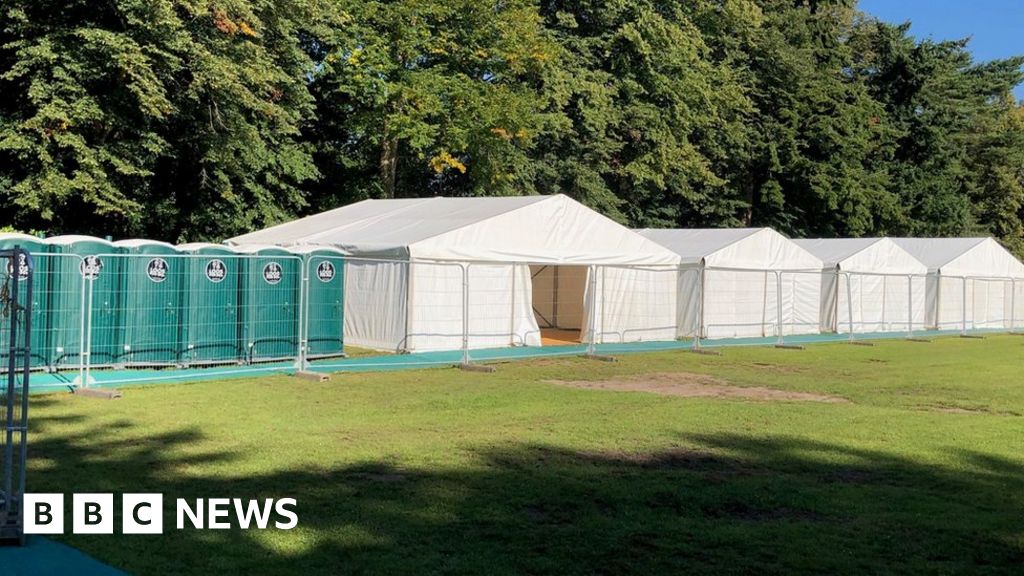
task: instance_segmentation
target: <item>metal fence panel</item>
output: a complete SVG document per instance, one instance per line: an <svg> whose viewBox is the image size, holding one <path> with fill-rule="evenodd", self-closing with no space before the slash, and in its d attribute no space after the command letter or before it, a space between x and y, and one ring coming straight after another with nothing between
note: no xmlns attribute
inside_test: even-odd
<svg viewBox="0 0 1024 576"><path fill-rule="evenodd" d="M560 265L556 264L385 260L310 253L300 256L278 248L243 254L211 246L195 253L97 254L39 254L35 259L35 294L33 367L51 371L78 370L77 383L88 383L93 368L284 362L286 366L305 366L308 359L342 355L346 346L355 345L395 352L462 351L462 362L470 361L469 350L522 347L514 356L593 352L596 346L693 339L693 345L761 343L767 338L784 344L786 337L849 331L850 337L938 329L963 331L1008 330L1024 325L1024 282L1001 278L972 278L810 271L785 271L665 266Z"/></svg>
<svg viewBox="0 0 1024 576"><path fill-rule="evenodd" d="M31 367L31 330L34 279L32 258L26 250L0 250L0 321L5 326L2 346L5 350L4 384L0 394L0 421L2 428L0 439L0 518L0 539L23 539L25 476L25 466L27 458L27 441L29 374Z"/></svg>
<svg viewBox="0 0 1024 576"><path fill-rule="evenodd" d="M180 361L186 365L222 364L241 362L244 358L240 329L242 307L240 298L245 259L225 248L203 247L194 254L176 258L179 264L176 268L184 276L181 281L183 288L182 300Z"/></svg>
<svg viewBox="0 0 1024 576"><path fill-rule="evenodd" d="M343 340L345 276L345 261L343 257L313 252L306 256L304 264L304 277L303 284L306 292L303 299L302 320L302 335L305 358L318 358L342 355L344 348Z"/></svg>

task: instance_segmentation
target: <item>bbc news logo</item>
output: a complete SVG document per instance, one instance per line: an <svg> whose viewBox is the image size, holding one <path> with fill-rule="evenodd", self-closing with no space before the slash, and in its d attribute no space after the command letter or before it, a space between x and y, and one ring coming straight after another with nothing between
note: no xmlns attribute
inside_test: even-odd
<svg viewBox="0 0 1024 576"><path fill-rule="evenodd" d="M249 500L234 498L185 499L179 497L175 502L175 526L177 530L190 529L266 529L270 528L289 530L296 527L299 519L295 511L296 500L292 498ZM113 493L75 493L71 500L71 532L77 534L114 534L115 504ZM121 534L164 534L164 520L163 495L158 493L138 494L125 494L121 495ZM25 509L24 534L65 534L65 497L59 493L28 493L24 495Z"/></svg>

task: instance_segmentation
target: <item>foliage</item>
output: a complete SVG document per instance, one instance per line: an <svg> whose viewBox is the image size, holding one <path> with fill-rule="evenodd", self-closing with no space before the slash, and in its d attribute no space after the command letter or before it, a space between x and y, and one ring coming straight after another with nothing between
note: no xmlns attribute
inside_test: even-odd
<svg viewBox="0 0 1024 576"><path fill-rule="evenodd" d="M915 40L906 25L886 25L857 10L855 0L504 0L500 2L417 0L105 0L9 0L0 9L0 197L7 207L5 225L57 233L140 235L173 240L215 239L364 198L433 195L567 194L631 226L773 226L794 236L933 235L992 234L1024 254L1024 114L1010 92L1022 81L1021 58L974 63L967 41Z"/></svg>
<svg viewBox="0 0 1024 576"><path fill-rule="evenodd" d="M183 0L113 0L109 2L12 0L0 8L0 89L6 96L0 104L0 184L5 202L17 206L13 223L62 231L151 235L171 239L192 234L220 235L285 217L305 204L297 184L317 175L306 145L298 139L300 122L311 117L312 103L305 79L314 66L296 40L317 11L313 1L270 2Z"/></svg>

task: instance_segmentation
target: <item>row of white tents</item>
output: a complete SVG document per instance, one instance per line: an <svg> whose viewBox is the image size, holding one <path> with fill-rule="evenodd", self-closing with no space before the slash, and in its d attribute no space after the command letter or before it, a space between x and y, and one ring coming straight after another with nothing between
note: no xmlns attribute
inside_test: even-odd
<svg viewBox="0 0 1024 576"><path fill-rule="evenodd" d="M757 337L825 332L873 332L973 328L1007 329L1024 323L1024 266L991 238L947 239L902 238L791 240L770 229L631 230L566 197L550 196L368 200L233 238L227 242L235 246L274 245L289 247L331 246L350 255L346 268L345 343L379 349L413 351L543 344L545 329L577 330L580 341L611 342L691 338Z"/></svg>

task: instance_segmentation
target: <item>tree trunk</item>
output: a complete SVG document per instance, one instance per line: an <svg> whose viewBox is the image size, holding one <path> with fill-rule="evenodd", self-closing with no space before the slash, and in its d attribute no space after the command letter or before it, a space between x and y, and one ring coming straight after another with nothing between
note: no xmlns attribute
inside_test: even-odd
<svg viewBox="0 0 1024 576"><path fill-rule="evenodd" d="M747 205L744 211L743 219L745 227L751 227L753 224L754 204L755 198L755 185L753 177L748 177L746 183L746 199Z"/></svg>
<svg viewBox="0 0 1024 576"><path fill-rule="evenodd" d="M379 165L381 182L383 191L383 197L389 199L395 197L396 174L397 162L398 140L387 133L386 124L384 132L385 136L381 144L381 152Z"/></svg>

